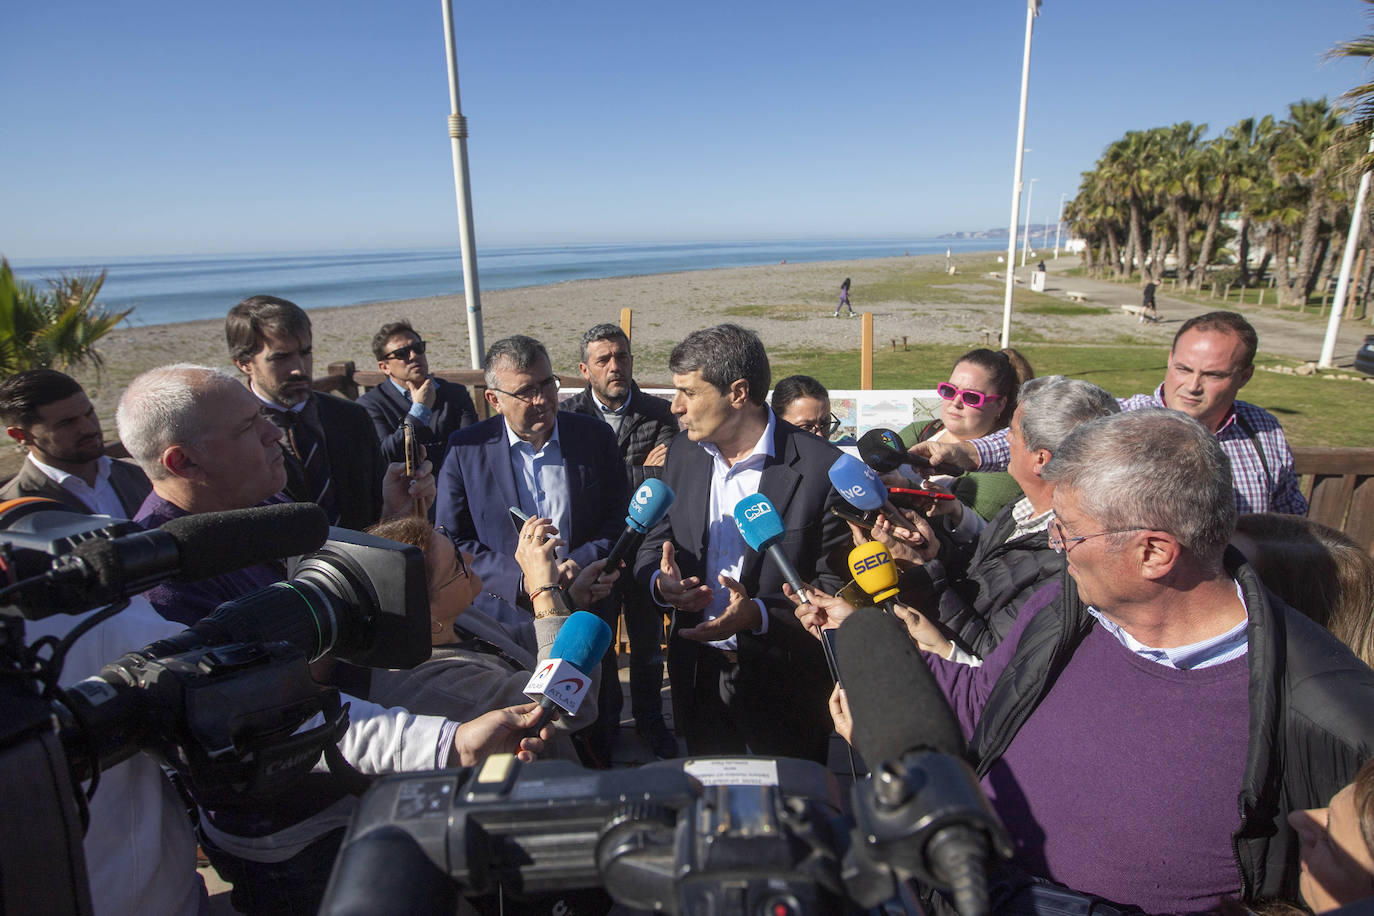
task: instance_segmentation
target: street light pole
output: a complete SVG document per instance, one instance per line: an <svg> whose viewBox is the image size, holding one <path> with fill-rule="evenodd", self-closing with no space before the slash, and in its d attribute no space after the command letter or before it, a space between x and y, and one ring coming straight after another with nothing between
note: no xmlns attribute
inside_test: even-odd
<svg viewBox="0 0 1374 916"><path fill-rule="evenodd" d="M1066 193L1061 193L1061 201L1059 211L1058 221L1056 225L1056 241L1054 253L1054 259L1057 260L1059 254L1063 215Z"/></svg>
<svg viewBox="0 0 1374 916"><path fill-rule="evenodd" d="M1027 189L1027 209L1021 262L1021 266L1024 267L1026 263L1026 258L1029 245L1029 229L1031 214L1031 204L1033 197L1033 187L1034 183L1039 178L1032 178Z"/></svg>
<svg viewBox="0 0 1374 916"><path fill-rule="evenodd" d="M452 0L441 0L443 13L451 106L451 113L448 119L459 221L460 245L464 282L471 365L473 369L481 369L485 352L476 257L466 140L468 134L466 120L461 113Z"/></svg>
<svg viewBox="0 0 1374 916"><path fill-rule="evenodd" d="M1354 260L1363 216L1363 211L1371 180L1371 172L1367 171L1361 177L1342 260L1338 282L1318 363L1318 368L1333 368L1334 352ZM1374 154L1374 135L1370 136L1369 152Z"/></svg>
<svg viewBox="0 0 1374 916"><path fill-rule="evenodd" d="M1010 346L1009 340L1014 282L1014 266L1016 234L1019 223L1019 208L1021 192L1031 47L1034 20L1037 16L1042 0L1027 0L1027 11L1018 127L1015 150L1016 154L1014 167L1013 188L1006 267L1006 275L1003 326L1000 340L1003 348Z"/></svg>

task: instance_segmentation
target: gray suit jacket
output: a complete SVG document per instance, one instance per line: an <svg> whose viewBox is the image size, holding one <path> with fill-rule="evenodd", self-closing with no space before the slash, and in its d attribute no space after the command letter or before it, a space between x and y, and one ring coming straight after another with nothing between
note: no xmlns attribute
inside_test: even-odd
<svg viewBox="0 0 1374 916"><path fill-rule="evenodd" d="M24 497L42 497L55 500L79 512L92 514L94 508L86 505L74 495L51 479L26 458L20 471L0 489L0 501ZM110 482L125 510L125 518L132 519L151 490L151 483L141 468L131 462L112 459Z"/></svg>

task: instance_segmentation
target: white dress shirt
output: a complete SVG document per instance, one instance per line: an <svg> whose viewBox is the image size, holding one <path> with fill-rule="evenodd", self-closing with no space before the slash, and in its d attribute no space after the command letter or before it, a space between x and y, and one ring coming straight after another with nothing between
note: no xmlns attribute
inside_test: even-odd
<svg viewBox="0 0 1374 916"><path fill-rule="evenodd" d="M567 558L572 536L572 527L568 475L562 454L556 421L553 434L537 452L531 444L521 439L506 425L507 437L520 508L533 516L550 518L565 542L556 552L559 558Z"/></svg>
<svg viewBox="0 0 1374 916"><path fill-rule="evenodd" d="M110 481L112 461L108 456L102 455L97 459L97 475L94 487L87 484L81 477L48 465L40 461L30 452L27 459L46 476L85 504L92 513L118 518L125 518L128 513L123 506Z"/></svg>

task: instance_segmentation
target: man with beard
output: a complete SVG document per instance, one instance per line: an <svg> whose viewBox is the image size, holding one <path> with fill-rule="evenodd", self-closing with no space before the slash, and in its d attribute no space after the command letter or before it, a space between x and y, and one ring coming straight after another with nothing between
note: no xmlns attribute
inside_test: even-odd
<svg viewBox="0 0 1374 916"><path fill-rule="evenodd" d="M619 326L604 322L583 333L579 370L588 383L583 392L565 402L563 409L597 418L609 425L615 434L633 493L648 477L660 477L667 454L668 443L677 433L678 425L667 400L642 393L633 378L633 358L628 337ZM678 755L677 740L664 721L662 710L663 657L660 648L664 637L662 609L645 601L626 575L616 593L621 597L630 647L630 683L631 703L637 730L657 757L667 759Z"/></svg>
<svg viewBox="0 0 1374 916"><path fill-rule="evenodd" d="M0 415L9 437L29 450L21 471L0 490L0 500L28 497L44 497L58 501L78 511L131 519L152 487L145 473L135 464L106 457L101 426L89 399L79 383L65 374L48 368L20 372L0 383Z"/></svg>

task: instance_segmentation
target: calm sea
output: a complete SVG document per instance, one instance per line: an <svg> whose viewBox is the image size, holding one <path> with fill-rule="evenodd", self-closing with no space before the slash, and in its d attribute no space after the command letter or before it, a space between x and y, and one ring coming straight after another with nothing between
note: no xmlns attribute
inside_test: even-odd
<svg viewBox="0 0 1374 916"><path fill-rule="evenodd" d="M17 276L36 284L60 274L109 272L100 301L112 310L134 307L131 324L146 325L222 317L230 306L246 296L265 293L285 297L308 309L463 293L461 260L456 246L450 249L215 255L12 261ZM480 289L489 290L551 284L567 280L650 274L722 267L849 259L998 249L996 239L909 239L811 240L629 244L593 244L482 249L478 255Z"/></svg>

